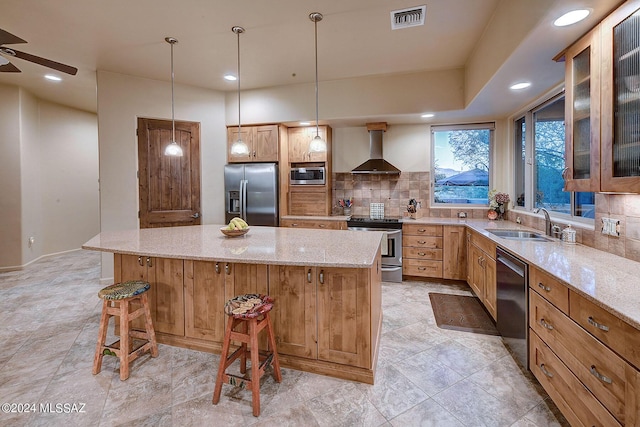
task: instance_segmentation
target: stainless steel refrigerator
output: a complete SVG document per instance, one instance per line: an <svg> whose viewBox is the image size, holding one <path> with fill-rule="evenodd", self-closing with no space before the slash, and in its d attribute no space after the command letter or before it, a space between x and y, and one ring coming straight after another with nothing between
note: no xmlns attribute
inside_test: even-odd
<svg viewBox="0 0 640 427"><path fill-rule="evenodd" d="M225 165L225 214L226 222L237 216L242 217L249 225L278 226L278 166L274 163L248 163L246 164L233 164Z"/></svg>

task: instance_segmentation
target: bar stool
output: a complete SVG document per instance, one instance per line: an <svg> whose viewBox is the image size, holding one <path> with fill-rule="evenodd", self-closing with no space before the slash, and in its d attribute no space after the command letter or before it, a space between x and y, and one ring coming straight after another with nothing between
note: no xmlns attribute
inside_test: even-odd
<svg viewBox="0 0 640 427"><path fill-rule="evenodd" d="M139 281L128 281L108 286L99 291L98 295L103 301L103 306L92 373L97 375L101 370L103 355L113 355L118 357L120 361L120 379L124 382L129 376L129 364L148 350L153 358L158 356L158 349L146 292L150 287L149 282ZM119 316L120 339L109 345L105 345L107 331L109 319L114 316ZM143 315L145 316L145 332L130 329L130 322ZM133 342L134 337L147 342L134 350ZM139 302L142 306L131 313L129 305L133 302Z"/></svg>
<svg viewBox="0 0 640 427"><path fill-rule="evenodd" d="M244 387L252 391L252 401L253 415L257 417L260 413L260 379L264 374L266 368L273 363L273 374L276 382L281 382L281 374L273 329L269 314L273 306L273 299L266 295L252 294L245 294L233 298L225 303L225 312L229 317L226 328L223 345L213 397L213 404L218 404L223 383L228 383L237 387ZM267 328L268 342L271 352L259 352L258 345L258 332ZM226 369L239 357L241 362L240 371L243 376L235 375L226 373ZM240 347L229 356L229 352L231 340L242 342ZM247 353L249 353L251 365L251 376L247 379L246 370ZM234 330L238 325L242 326L240 332ZM246 349L248 343L251 349Z"/></svg>

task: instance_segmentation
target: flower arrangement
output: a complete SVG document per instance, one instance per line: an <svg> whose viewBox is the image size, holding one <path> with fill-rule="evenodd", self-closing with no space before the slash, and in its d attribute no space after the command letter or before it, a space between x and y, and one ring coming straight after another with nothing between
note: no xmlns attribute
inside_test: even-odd
<svg viewBox="0 0 640 427"><path fill-rule="evenodd" d="M351 208L352 203L352 199L339 199L338 201L338 205L343 208Z"/></svg>
<svg viewBox="0 0 640 427"><path fill-rule="evenodd" d="M494 219L502 219L508 207L510 201L510 197L508 193L503 193L493 189L488 193L489 199L489 218ZM491 213L495 211L495 215ZM496 218L492 218L493 215Z"/></svg>

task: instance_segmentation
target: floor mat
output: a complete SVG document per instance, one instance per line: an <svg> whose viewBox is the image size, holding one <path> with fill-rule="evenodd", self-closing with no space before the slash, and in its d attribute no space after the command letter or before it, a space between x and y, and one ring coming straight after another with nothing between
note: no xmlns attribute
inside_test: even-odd
<svg viewBox="0 0 640 427"><path fill-rule="evenodd" d="M447 329L492 335L499 335L494 323L489 314L486 312L478 298L471 296L466 296L436 293L429 293L430 298L436 320L437 326L443 329Z"/></svg>

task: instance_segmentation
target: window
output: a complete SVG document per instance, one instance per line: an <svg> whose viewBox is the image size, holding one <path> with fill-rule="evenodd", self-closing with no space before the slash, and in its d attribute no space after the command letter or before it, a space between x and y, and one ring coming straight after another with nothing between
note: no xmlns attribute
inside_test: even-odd
<svg viewBox="0 0 640 427"><path fill-rule="evenodd" d="M490 168L490 154L493 143L494 123L450 126L432 126L432 146L433 150L432 161L432 175L434 179L433 204L467 204L484 205L488 204L488 199Z"/></svg>
<svg viewBox="0 0 640 427"><path fill-rule="evenodd" d="M564 115L565 101L564 94L560 94L530 111L526 115L515 120L514 124L515 162L515 188L518 194L516 205L529 209L544 207L550 212L571 217L594 218L594 193L579 193L564 191L564 181L562 175L565 165L565 146ZM532 166L531 171L527 170L527 158ZM532 141L528 145L525 141Z"/></svg>

